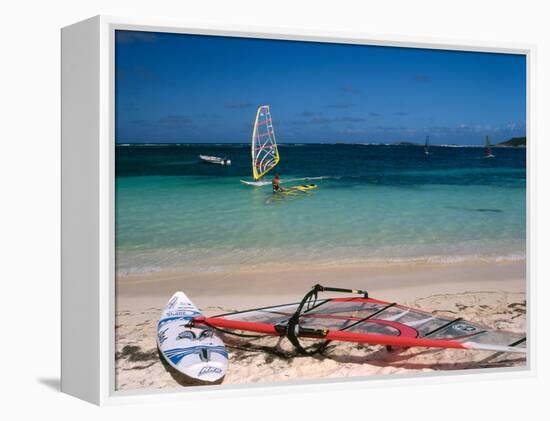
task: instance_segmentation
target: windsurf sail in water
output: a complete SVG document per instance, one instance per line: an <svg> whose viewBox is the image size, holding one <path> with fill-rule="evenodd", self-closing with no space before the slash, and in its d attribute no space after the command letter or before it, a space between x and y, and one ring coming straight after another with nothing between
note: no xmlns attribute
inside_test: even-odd
<svg viewBox="0 0 550 421"><path fill-rule="evenodd" d="M519 334L498 330L494 330L457 318L453 319L436 315L395 303L371 298L366 291L327 287L316 285L303 297L302 302L261 308L209 317L197 317L191 322L196 325L205 325L229 334L242 331L275 336L287 337L297 350L306 354L320 351L331 341L351 342L402 348L419 347L526 353L526 338ZM355 296L340 298L318 298L320 292L350 293Z"/></svg>
<svg viewBox="0 0 550 421"><path fill-rule="evenodd" d="M279 163L279 155L275 137L271 113L268 105L263 105L258 108L254 125L252 137L251 153L252 159L252 171L254 180L259 181Z"/></svg>
<svg viewBox="0 0 550 421"><path fill-rule="evenodd" d="M429 143L429 136L426 136L425 144L424 148L424 152L426 155L430 154L429 149L430 144Z"/></svg>
<svg viewBox="0 0 550 421"><path fill-rule="evenodd" d="M486 136L485 143L485 158L493 158L494 156L492 153L491 142L490 144L489 136Z"/></svg>

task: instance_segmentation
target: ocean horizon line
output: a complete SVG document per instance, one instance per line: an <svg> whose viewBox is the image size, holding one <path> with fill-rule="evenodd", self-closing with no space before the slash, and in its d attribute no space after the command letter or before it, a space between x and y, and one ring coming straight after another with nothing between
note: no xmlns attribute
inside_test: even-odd
<svg viewBox="0 0 550 421"><path fill-rule="evenodd" d="M398 141L393 143L363 142L278 142L278 147L291 146L388 146L411 147L423 147L424 144L412 142L402 142ZM199 145L212 146L250 146L250 142L115 142L115 147L150 146L156 147L177 146L195 146ZM466 148L485 148L485 144L431 144L430 147ZM506 146L495 144L492 147L505 147L510 148L510 146ZM511 148L522 148L521 146Z"/></svg>

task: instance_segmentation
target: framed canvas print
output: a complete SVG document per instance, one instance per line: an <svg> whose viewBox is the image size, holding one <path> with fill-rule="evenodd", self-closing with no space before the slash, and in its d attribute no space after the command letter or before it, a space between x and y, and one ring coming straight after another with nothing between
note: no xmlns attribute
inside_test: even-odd
<svg viewBox="0 0 550 421"><path fill-rule="evenodd" d="M173 395L195 396L188 392L221 393L253 388L369 383L370 378L388 379L471 373L509 375L530 370L528 251L529 60L532 49L489 45L453 45L304 33L263 33L227 28L191 28L98 17L62 29L63 260L62 265L62 391L96 403Z"/></svg>

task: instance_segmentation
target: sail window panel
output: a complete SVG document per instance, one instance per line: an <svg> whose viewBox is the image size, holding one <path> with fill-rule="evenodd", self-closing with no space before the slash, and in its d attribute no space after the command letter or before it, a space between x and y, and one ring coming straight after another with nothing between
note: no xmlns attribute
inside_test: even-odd
<svg viewBox="0 0 550 421"><path fill-rule="evenodd" d="M324 304L304 313L305 314L330 314L348 316L357 319L361 319L371 315L387 306L388 304L373 303L360 301L329 301Z"/></svg>
<svg viewBox="0 0 550 421"><path fill-rule="evenodd" d="M261 309L227 315L222 316L223 318L231 320L241 320L249 322L271 324L275 325L283 321L285 321L294 314L299 304L291 304L288 305L273 307L266 309Z"/></svg>

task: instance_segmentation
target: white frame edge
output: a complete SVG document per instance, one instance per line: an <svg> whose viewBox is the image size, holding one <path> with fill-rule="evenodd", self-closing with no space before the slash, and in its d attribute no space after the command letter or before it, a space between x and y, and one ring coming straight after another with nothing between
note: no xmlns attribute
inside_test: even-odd
<svg viewBox="0 0 550 421"><path fill-rule="evenodd" d="M356 388L359 382L364 388L385 386L390 387L423 383L438 384L470 380L472 374L483 374L483 380L534 377L536 339L532 335L534 323L534 284L532 277L534 234L531 230L534 218L533 159L536 147L533 137L534 72L535 46L490 42L424 39L400 36L383 37L366 34L304 30L284 28L261 28L248 26L183 24L179 22L97 16L62 29L62 322L61 391L96 404L181 401L185 399L210 399L214 397L251 396L269 393L276 395L305 391L309 392ZM527 55L527 136L529 140L527 151L527 284L529 349L526 368L485 369L454 372L328 380L303 381L281 384L257 385L232 385L163 390L115 391L115 333L114 188L114 33L116 29L324 42L518 54Z"/></svg>
<svg viewBox="0 0 550 421"><path fill-rule="evenodd" d="M61 274L62 278L61 299L62 304L61 333L61 391L91 402L99 403L100 397L99 385L101 368L99 351L101 347L99 280L99 254L100 246L99 231L99 162L100 90L100 22L100 18L93 18L62 29L61 87L62 182L61 186L62 244Z"/></svg>

